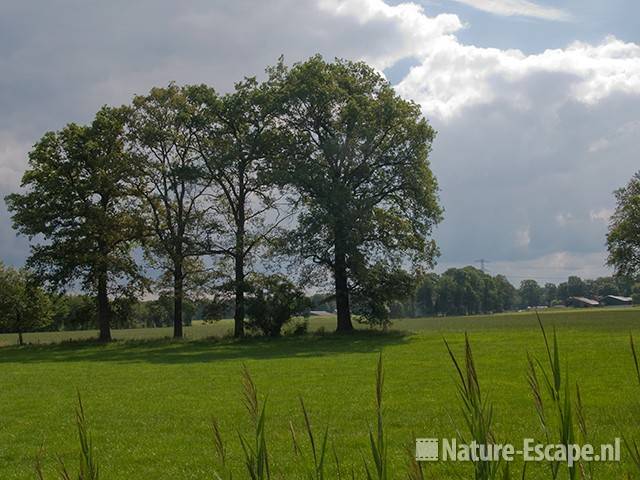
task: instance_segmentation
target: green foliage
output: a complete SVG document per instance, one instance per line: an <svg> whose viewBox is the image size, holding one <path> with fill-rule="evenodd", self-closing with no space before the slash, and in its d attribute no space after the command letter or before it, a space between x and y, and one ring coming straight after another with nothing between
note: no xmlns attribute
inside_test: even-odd
<svg viewBox="0 0 640 480"><path fill-rule="evenodd" d="M293 316L304 314L308 310L309 305L303 291L282 275L256 275L251 276L251 297L247 299L247 327L252 330L262 332L265 336L276 337L280 335L283 327Z"/></svg>
<svg viewBox="0 0 640 480"><path fill-rule="evenodd" d="M270 167L270 159L275 153L278 143L274 128L278 105L270 82L259 83L255 78L249 78L235 84L234 92L219 96L212 88L203 85L188 87L186 91L190 102L196 106L194 134L197 140L196 148L205 166L204 176L211 187L207 193L214 198L214 226L207 251L219 260L219 273L230 280L224 286L233 292L235 303L235 336L243 336L244 328L246 282L247 270L266 242L272 238L281 222L287 219L290 213L282 211L279 202L282 198L266 174Z"/></svg>
<svg viewBox="0 0 640 480"><path fill-rule="evenodd" d="M503 275L493 277L472 266L461 268L450 268L439 277L433 276L426 280L433 283L433 288L432 298L434 313L442 313L450 315L461 314L475 314L487 312L500 312L511 309L514 305L516 290Z"/></svg>
<svg viewBox="0 0 640 480"><path fill-rule="evenodd" d="M640 283L636 283L633 287L631 292L633 304L636 305L640 305Z"/></svg>
<svg viewBox="0 0 640 480"><path fill-rule="evenodd" d="M50 324L52 320L53 306L50 298L25 271L6 267L0 261L0 331L15 333L19 333L19 344L23 343L23 333L29 331L40 329Z"/></svg>
<svg viewBox="0 0 640 480"><path fill-rule="evenodd" d="M614 267L620 275L637 276L640 272L640 171L634 175L626 186L617 190L615 194L617 205L614 213L611 218L609 231L607 237L607 244L609 252L608 264Z"/></svg>
<svg viewBox="0 0 640 480"><path fill-rule="evenodd" d="M33 246L29 264L46 280L57 286L64 285L76 278L81 278L85 286L94 292L97 287L97 276L101 268L106 268L115 278L119 275L136 276L137 270L129 255L130 242L139 232L139 225L131 214L126 181L132 174L130 159L124 151L123 129L126 116L124 110L105 107L97 113L92 125L86 126L69 124L60 131L45 134L29 154L29 168L23 176L22 187L28 190L23 194L12 194L6 198L16 230L32 239L41 236L44 241Z"/></svg>
<svg viewBox="0 0 640 480"><path fill-rule="evenodd" d="M70 124L58 132L49 132L40 139L29 154L29 167L22 179L22 187L27 191L8 195L6 199L15 228L34 242L27 264L41 279L56 289L80 281L85 289L98 295L100 304L101 338L110 339L108 296L141 285L142 279L139 269L130 254L133 242L141 236L141 227L137 216L133 212L127 181L133 174L131 158L125 151L124 132L127 110L103 107L89 126Z"/></svg>
<svg viewBox="0 0 640 480"><path fill-rule="evenodd" d="M535 307L541 305L543 300L543 290L537 282L537 281L531 279L527 279L522 281L520 285L519 291L520 301L523 306L531 307Z"/></svg>
<svg viewBox="0 0 640 480"><path fill-rule="evenodd" d="M83 330L96 328L97 322L97 310L95 300L89 296L85 295L76 295L65 294L55 297L54 307L53 325L56 330Z"/></svg>
<svg viewBox="0 0 640 480"><path fill-rule="evenodd" d="M436 312L437 291L439 279L438 275L434 273L429 273L418 279L415 295L415 301L416 313L418 316L435 314Z"/></svg>

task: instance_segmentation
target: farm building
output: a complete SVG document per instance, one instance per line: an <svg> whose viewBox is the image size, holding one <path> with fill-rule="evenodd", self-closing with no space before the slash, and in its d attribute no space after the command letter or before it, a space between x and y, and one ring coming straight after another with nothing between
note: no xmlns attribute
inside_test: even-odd
<svg viewBox="0 0 640 480"><path fill-rule="evenodd" d="M596 307L600 305L598 301L591 299L583 297L569 297L567 300L567 306L588 308L591 307Z"/></svg>
<svg viewBox="0 0 640 480"><path fill-rule="evenodd" d="M623 296L611 295L606 295L600 302L605 305L618 306L623 306L627 305L628 306L632 305L632 298Z"/></svg>

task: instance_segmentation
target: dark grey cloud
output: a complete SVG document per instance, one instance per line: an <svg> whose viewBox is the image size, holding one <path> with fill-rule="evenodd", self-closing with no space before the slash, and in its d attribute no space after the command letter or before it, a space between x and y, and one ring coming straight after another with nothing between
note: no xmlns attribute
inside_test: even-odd
<svg viewBox="0 0 640 480"><path fill-rule="evenodd" d="M362 58L367 54L383 52L399 41L402 34L391 20L374 21L363 27L355 17L336 16L312 1L280 0L267 2L198 0L186 2L144 0L138 1L87 2L82 0L62 0L58 2L0 1L0 177L0 193L1 197L17 189L30 147L44 132L60 128L69 122L87 122L101 105L127 103L134 94L144 93L154 86L176 81L180 83L208 83L225 92L244 76L260 75L283 54L288 62L300 61L318 52L328 57ZM4 204L0 208L0 259L12 264L21 264L29 251L26 239L15 239Z"/></svg>

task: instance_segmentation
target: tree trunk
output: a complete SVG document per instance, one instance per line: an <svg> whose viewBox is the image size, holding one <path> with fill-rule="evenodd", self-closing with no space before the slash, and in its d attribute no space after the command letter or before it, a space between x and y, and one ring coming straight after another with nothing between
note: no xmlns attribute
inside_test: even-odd
<svg viewBox="0 0 640 480"><path fill-rule="evenodd" d="M235 265L235 283L234 288L235 292L234 331L234 337L238 338L244 336L245 301L244 295L245 291L245 274L244 270L245 252L245 203L244 170L241 165L238 172L238 177L240 181L236 225Z"/></svg>
<svg viewBox="0 0 640 480"><path fill-rule="evenodd" d="M98 318L99 330L99 340L102 342L107 342L111 341L110 317L111 313L108 295L107 282L107 272L103 269L98 274L97 299Z"/></svg>
<svg viewBox="0 0 640 480"><path fill-rule="evenodd" d="M19 345L22 346L24 345L23 334L24 333L20 330L19 329L18 334Z"/></svg>
<svg viewBox="0 0 640 480"><path fill-rule="evenodd" d="M173 338L183 338L183 323L182 319L183 307L183 268L182 261L177 261L174 266L174 329Z"/></svg>
<svg viewBox="0 0 640 480"><path fill-rule="evenodd" d="M234 337L244 337L244 332L245 302L244 295L245 291L244 278L244 257L239 257L236 253L235 264L235 300L234 323Z"/></svg>
<svg viewBox="0 0 640 480"><path fill-rule="evenodd" d="M346 257L343 240L338 233L335 244L335 250L334 273L336 300L337 320L337 332L349 332L353 331L353 325L351 321L347 270Z"/></svg>

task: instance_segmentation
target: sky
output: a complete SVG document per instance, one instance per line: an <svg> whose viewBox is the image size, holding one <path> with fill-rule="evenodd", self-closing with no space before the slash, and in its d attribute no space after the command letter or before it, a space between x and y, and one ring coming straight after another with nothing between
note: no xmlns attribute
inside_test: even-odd
<svg viewBox="0 0 640 480"><path fill-rule="evenodd" d="M80 0L36 1L0 0L0 197L18 190L30 147L47 131L59 129L69 122L88 123L100 105L128 103L132 96L169 83L207 83L225 92L244 76L260 75L283 54L287 63L299 62L314 54L367 61L387 77L401 96L417 102L437 132L430 161L439 183L445 218L434 234L442 252L436 271L485 259L488 272L506 274L515 285L525 278L557 283L574 274L589 278L607 274L605 237L609 218L615 206L613 191L626 183L640 166L638 142L640 135L640 4L633 0L570 0L558 2L522 0L316 0L224 1L114 0L107 2ZM14 234L5 206L0 201L0 260L21 267L29 251L27 240Z"/></svg>

